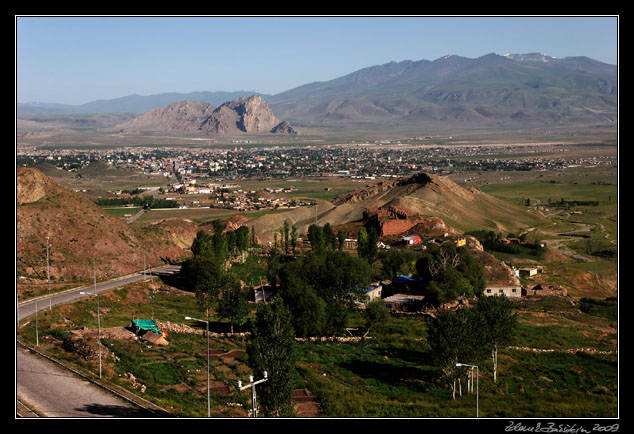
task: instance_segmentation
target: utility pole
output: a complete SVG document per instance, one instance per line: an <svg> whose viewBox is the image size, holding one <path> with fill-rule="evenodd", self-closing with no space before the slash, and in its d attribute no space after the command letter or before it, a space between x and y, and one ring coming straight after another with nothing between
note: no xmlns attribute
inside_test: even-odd
<svg viewBox="0 0 634 434"><path fill-rule="evenodd" d="M264 382L268 380L267 372L265 370L263 373L263 379L255 381L253 376L248 377L250 383L246 385L242 385L242 381L238 381L238 387L240 391L244 390L250 387L252 394L252 411L253 417L257 417L257 408L256 395L255 386Z"/></svg>

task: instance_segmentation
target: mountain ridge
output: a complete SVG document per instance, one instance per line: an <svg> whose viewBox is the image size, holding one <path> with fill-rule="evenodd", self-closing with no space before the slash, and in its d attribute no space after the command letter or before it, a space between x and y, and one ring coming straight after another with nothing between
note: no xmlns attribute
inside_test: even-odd
<svg viewBox="0 0 634 434"><path fill-rule="evenodd" d="M434 60L391 62L362 69L326 82L310 83L270 97L268 102L276 112L294 124L306 126L339 125L362 123L432 126L440 124L470 126L484 125L495 126L532 123L539 124L594 122L615 122L617 99L617 67L582 57L560 59L542 55L501 55L490 53L475 59L450 55Z"/></svg>
<svg viewBox="0 0 634 434"><path fill-rule="evenodd" d="M18 103L18 110L24 114L36 114L49 111L53 113L87 113L91 114L104 113L134 113L145 114L156 108L176 102L194 100L204 102L213 106L218 106L229 100L242 97L247 97L256 93L268 98L268 95L253 91L195 91L186 93L169 92L147 95L133 94L111 99L100 99L77 105L41 102L34 102Z"/></svg>
<svg viewBox="0 0 634 434"><path fill-rule="evenodd" d="M473 59L456 55L447 55L434 60L411 60L395 61L363 68L332 80L308 83L274 95L261 95L273 112L292 125L306 127L353 128L357 126L392 127L501 127L529 125L546 125L616 123L618 102L618 67L583 56L557 58L538 53L498 55L494 52ZM97 101L83 107L98 107ZM18 104L18 112L23 113L24 105ZM188 96L182 100L202 99ZM183 96L187 94L158 94ZM116 99L122 103L127 97ZM31 110L43 106L32 105ZM220 96L221 92L211 92Z"/></svg>

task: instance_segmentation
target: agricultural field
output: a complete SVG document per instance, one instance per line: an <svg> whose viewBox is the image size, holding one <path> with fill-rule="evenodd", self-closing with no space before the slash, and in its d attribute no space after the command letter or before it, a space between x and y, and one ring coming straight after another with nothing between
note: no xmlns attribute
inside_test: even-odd
<svg viewBox="0 0 634 434"><path fill-rule="evenodd" d="M618 190L616 170L612 170L601 182L582 183L586 176L582 169L575 174L569 173L569 182L541 182L536 179L485 186L481 187L483 191L515 205L521 204L531 211L547 218L547 223L531 229L526 238L543 243L550 248L548 255L540 260L523 259L493 252L496 257L519 266L546 265L545 273L535 278L533 283L546 283L559 284L567 288L571 297L577 300L584 297L596 297L601 298L617 296L618 270Z"/></svg>

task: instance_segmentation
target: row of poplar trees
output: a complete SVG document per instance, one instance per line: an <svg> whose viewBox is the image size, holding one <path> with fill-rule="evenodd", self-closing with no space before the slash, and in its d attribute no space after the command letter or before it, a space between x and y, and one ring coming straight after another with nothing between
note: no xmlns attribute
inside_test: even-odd
<svg viewBox="0 0 634 434"><path fill-rule="evenodd" d="M455 400L457 383L466 368L456 366L457 363L473 365L480 364L487 356L491 358L494 382L497 381L498 351L505 346L510 344L517 324L517 314L513 314L513 302L503 295L481 296L473 308L463 307L455 311L443 311L430 321L428 327L428 343L435 362L441 369L452 390L452 396Z"/></svg>
<svg viewBox="0 0 634 434"><path fill-rule="evenodd" d="M249 245L249 227L243 226L233 231L225 231L221 221L214 221L214 233L210 234L204 231L199 231L191 246L193 256L182 264L181 275L186 286L195 292L200 309L207 314L207 322L212 309L217 315L230 321L232 333L234 324L241 325L245 323L250 311L247 291L241 288L237 278L230 270L229 262L247 253ZM250 322L250 332L247 344L247 363L255 378L262 378L266 370L268 380L258 386L258 409L267 417L291 417L294 411L292 402L293 384L295 332L291 320L291 313L281 299L275 299L273 303L258 305L255 320Z"/></svg>

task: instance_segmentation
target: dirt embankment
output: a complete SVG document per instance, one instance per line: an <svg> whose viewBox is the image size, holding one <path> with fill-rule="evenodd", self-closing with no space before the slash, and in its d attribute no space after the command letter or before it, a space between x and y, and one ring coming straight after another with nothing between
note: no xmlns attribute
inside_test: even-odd
<svg viewBox="0 0 634 434"><path fill-rule="evenodd" d="M157 224L138 229L130 226L124 221L109 214L91 201L56 184L41 172L32 168L17 168L17 203L16 222L17 262L16 266L20 284L30 285L37 291L37 286L47 283L47 252L50 276L52 285L60 285L91 280L95 271L99 280L127 274L144 269L144 262L147 267L178 260L186 255L197 230L197 224L181 220L163 221Z"/></svg>

